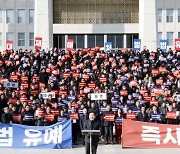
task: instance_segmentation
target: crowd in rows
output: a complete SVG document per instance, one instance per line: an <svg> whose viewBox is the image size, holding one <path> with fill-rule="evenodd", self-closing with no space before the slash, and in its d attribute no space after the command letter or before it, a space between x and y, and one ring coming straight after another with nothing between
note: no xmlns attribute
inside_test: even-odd
<svg viewBox="0 0 180 154"><path fill-rule="evenodd" d="M113 130L113 126L115 129L115 142L121 142L122 118L147 122L153 122L175 124L179 124L179 116L180 106L177 97L180 93L180 52L169 49L166 53L159 50L154 52L147 50L139 51L125 50L113 50L107 53L101 51L99 47L86 49L69 51L59 50L56 48L49 50L17 50L19 51L8 50L1 52L0 57L0 114L2 123L18 123L26 125L47 126L59 122L63 122L69 119L72 119L73 139L73 143L77 145L77 131L83 129L84 124L88 118L88 113L94 112L101 125L101 134L106 143L114 143ZM107 100L91 101L91 93L107 93ZM18 83L18 88L13 82Z"/></svg>

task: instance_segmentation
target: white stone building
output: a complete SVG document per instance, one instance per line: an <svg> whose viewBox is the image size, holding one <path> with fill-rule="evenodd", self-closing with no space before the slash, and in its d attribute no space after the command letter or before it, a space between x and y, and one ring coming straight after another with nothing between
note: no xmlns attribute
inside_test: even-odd
<svg viewBox="0 0 180 154"><path fill-rule="evenodd" d="M13 40L13 45L14 49L24 48L33 49L34 37L42 37L43 43L43 48L48 48L52 47L65 48L66 39L71 38L75 40L76 48L83 48L95 46L103 46L104 42L111 41L114 49L115 47L126 48L132 48L132 43L134 38L140 38L142 42L142 46L146 46L151 50L155 50L159 43L159 39L167 39L169 47L173 47L175 37L176 38L180 38L180 4L179 0L0 0L0 50L4 50L6 47L6 40Z"/></svg>

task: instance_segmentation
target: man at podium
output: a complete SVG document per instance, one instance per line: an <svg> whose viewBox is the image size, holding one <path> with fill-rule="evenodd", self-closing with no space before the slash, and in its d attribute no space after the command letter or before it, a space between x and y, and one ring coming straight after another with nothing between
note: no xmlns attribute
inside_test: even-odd
<svg viewBox="0 0 180 154"><path fill-rule="evenodd" d="M92 112L90 113L89 114L89 119L88 119L84 128L86 130L100 130L100 122L96 119L95 115L96 114ZM91 151L92 149L92 154L96 154L98 142L99 142L99 135L92 135L92 144ZM90 135L86 135L85 138L85 144L86 154L90 154Z"/></svg>

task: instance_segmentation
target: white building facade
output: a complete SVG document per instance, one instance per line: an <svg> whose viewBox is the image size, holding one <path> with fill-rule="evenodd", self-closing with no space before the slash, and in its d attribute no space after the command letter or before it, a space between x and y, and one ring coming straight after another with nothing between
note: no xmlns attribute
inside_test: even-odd
<svg viewBox="0 0 180 154"><path fill-rule="evenodd" d="M74 39L76 48L85 48L95 46L104 46L104 43L108 41L112 42L113 48L119 47L120 48L132 48L133 44L133 39L137 38L141 39L141 43L142 47L145 46L151 50L155 50L158 46L160 39L168 39L168 47L174 48L174 38L180 38L180 5L179 0L0 0L0 50L6 49L6 40L13 40L13 48L16 50L20 48L25 49L34 49L34 37L42 37L42 46L44 49L54 47L61 48L65 48L67 39L69 38Z"/></svg>

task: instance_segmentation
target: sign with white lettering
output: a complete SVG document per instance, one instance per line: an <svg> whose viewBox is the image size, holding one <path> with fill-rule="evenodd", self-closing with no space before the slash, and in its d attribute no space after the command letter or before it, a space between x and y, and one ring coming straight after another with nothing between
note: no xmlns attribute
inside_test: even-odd
<svg viewBox="0 0 180 154"><path fill-rule="evenodd" d="M107 100L107 94L105 93L91 93L91 100Z"/></svg>
<svg viewBox="0 0 180 154"><path fill-rule="evenodd" d="M18 82L10 82L6 81L3 83L3 87L14 88L18 88Z"/></svg>
<svg viewBox="0 0 180 154"><path fill-rule="evenodd" d="M55 93L53 92L42 92L41 94L44 99L48 99L51 94L52 98L55 98Z"/></svg>
<svg viewBox="0 0 180 154"><path fill-rule="evenodd" d="M22 125L12 124L0 124L0 148L39 148L71 148L72 146L72 136L71 119L67 121L62 123L53 124L55 125L41 127L35 126L30 126L32 127Z"/></svg>

